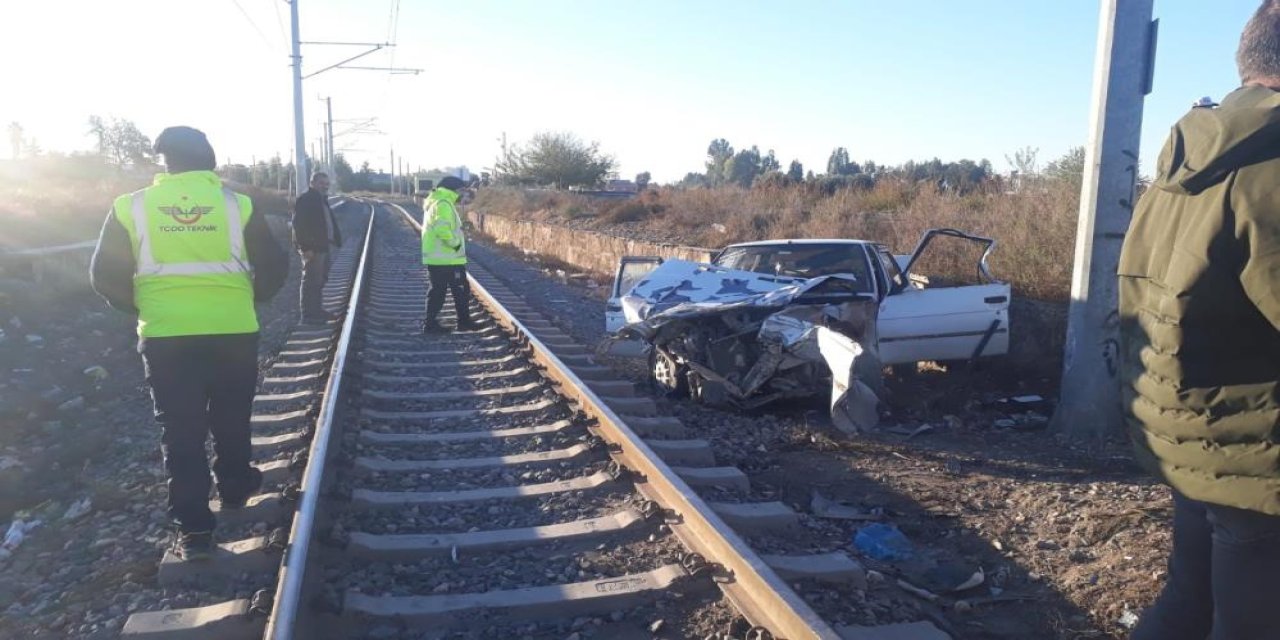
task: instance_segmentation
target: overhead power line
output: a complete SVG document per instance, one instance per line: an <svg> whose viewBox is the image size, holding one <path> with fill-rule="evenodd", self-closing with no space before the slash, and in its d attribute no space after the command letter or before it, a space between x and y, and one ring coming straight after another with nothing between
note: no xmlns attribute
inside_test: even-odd
<svg viewBox="0 0 1280 640"><path fill-rule="evenodd" d="M268 49L275 51L277 46L271 43L263 31L259 27L253 19L245 10L238 0L231 0L244 18L250 25Z"/></svg>

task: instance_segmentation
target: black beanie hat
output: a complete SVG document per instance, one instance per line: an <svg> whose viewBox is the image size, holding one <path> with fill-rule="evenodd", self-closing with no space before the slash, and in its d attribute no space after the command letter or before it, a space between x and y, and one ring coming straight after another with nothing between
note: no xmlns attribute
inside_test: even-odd
<svg viewBox="0 0 1280 640"><path fill-rule="evenodd" d="M439 182L438 187L450 190L451 191L458 192L465 188L466 183L459 178L452 176L445 176Z"/></svg>

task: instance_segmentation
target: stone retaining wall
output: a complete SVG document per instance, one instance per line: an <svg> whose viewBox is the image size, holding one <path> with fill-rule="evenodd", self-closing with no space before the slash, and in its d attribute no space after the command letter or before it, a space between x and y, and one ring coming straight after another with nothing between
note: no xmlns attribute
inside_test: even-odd
<svg viewBox="0 0 1280 640"><path fill-rule="evenodd" d="M612 277L621 258L628 255L676 258L699 262L708 262L715 252L710 249L642 241L553 225L512 219L502 216L472 211L467 214L470 221L477 229L497 242L518 247L524 250L561 261L594 275Z"/></svg>

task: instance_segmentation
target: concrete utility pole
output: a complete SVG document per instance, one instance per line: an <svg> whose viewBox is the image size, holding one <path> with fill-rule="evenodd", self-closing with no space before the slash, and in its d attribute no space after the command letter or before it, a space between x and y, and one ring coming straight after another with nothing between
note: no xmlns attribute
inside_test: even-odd
<svg viewBox="0 0 1280 640"><path fill-rule="evenodd" d="M330 172L334 171L335 154L333 142L334 135L333 132L333 124L331 98L326 96L326 105L327 121L326 134L329 159L328 158Z"/></svg>
<svg viewBox="0 0 1280 640"><path fill-rule="evenodd" d="M1117 271L1119 255L1135 204L1144 96L1151 91L1158 22L1152 20L1152 0L1102 0L1095 70L1089 140L1085 158L1060 404L1052 422L1055 429L1078 435L1118 434L1123 426L1119 371Z"/></svg>
<svg viewBox="0 0 1280 640"><path fill-rule="evenodd" d="M390 165L389 169L390 179L390 192L393 196L397 193L396 186L396 163L394 149L390 148Z"/></svg>
<svg viewBox="0 0 1280 640"><path fill-rule="evenodd" d="M293 95L294 111L295 145L295 184L296 194L302 194L306 189L306 182L309 172L307 167L302 99L302 66L301 45L299 33L299 21L298 0L289 0L291 15Z"/></svg>

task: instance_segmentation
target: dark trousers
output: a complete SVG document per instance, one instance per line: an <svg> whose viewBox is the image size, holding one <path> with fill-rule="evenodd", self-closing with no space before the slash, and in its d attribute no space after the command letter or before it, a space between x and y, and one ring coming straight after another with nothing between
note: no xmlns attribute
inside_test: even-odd
<svg viewBox="0 0 1280 640"><path fill-rule="evenodd" d="M1196 501L1175 493L1173 548L1165 588L1155 603L1144 615L1132 636L1131 640L1273 640L1280 637L1280 618L1277 614L1280 597L1280 517Z"/></svg>
<svg viewBox="0 0 1280 640"><path fill-rule="evenodd" d="M209 508L210 490L210 472L205 445L210 432L214 441L215 460L213 465L219 496L226 500L242 500L252 489L256 475L250 470L251 452L250 422L257 379L258 333L247 334L145 338L140 345L147 381L151 388L156 418L162 429L162 452L168 480L168 512L184 532L213 531L215 519Z"/></svg>
<svg viewBox="0 0 1280 640"><path fill-rule="evenodd" d="M330 254L326 251L319 251L301 252L302 272L300 288L300 309L303 317L312 318L323 316L322 292L328 277L330 265Z"/></svg>
<svg viewBox="0 0 1280 640"><path fill-rule="evenodd" d="M454 303L458 322L464 324L470 323L469 306L470 292L465 265L430 265L427 267L429 278L429 289L426 308L426 318L428 322L434 321L444 305L446 293L451 293Z"/></svg>

